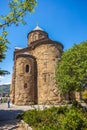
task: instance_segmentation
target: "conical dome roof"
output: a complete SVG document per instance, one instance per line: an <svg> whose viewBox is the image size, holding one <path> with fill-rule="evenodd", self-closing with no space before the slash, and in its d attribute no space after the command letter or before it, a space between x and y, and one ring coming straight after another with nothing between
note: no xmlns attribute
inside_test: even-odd
<svg viewBox="0 0 87 130"><path fill-rule="evenodd" d="M33 30L33 31L38 30L42 31L44 30L37 25Z"/></svg>

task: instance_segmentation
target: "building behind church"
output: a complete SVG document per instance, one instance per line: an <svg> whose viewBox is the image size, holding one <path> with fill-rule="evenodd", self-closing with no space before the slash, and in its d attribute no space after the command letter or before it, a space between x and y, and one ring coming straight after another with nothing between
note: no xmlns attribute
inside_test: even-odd
<svg viewBox="0 0 87 130"><path fill-rule="evenodd" d="M63 45L59 42L54 41L50 39L47 33L38 26L35 26L37 27L30 32L29 32L27 37L28 39L28 45L27 47L22 49L20 48L15 48L14 55L14 66L12 78L12 81L10 89L10 97L13 104L19 105L38 104L57 104L61 102L61 97L57 87L56 88L56 83L54 78L55 76L55 72L57 61L58 63L61 58L61 57L63 50Z"/></svg>

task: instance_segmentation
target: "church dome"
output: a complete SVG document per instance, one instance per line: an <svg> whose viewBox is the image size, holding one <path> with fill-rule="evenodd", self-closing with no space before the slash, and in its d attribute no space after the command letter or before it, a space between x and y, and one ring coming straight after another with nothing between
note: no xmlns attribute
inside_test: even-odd
<svg viewBox="0 0 87 130"><path fill-rule="evenodd" d="M41 28L37 25L30 33L29 31L27 38L28 36L28 46L34 42L40 40L47 38L48 38L48 34Z"/></svg>

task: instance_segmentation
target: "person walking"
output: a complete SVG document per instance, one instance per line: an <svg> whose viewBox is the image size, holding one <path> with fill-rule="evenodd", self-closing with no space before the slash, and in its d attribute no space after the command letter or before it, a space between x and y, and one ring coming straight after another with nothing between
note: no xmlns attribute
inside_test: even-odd
<svg viewBox="0 0 87 130"><path fill-rule="evenodd" d="M7 102L8 104L8 108L10 108L10 98L9 96Z"/></svg>
<svg viewBox="0 0 87 130"><path fill-rule="evenodd" d="M2 103L2 96L0 99L0 103Z"/></svg>

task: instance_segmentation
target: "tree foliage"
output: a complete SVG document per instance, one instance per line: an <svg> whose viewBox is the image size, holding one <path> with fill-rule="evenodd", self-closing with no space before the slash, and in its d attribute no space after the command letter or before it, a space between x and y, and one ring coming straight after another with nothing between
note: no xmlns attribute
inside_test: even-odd
<svg viewBox="0 0 87 130"><path fill-rule="evenodd" d="M87 101L87 87L82 93L82 98L86 103Z"/></svg>
<svg viewBox="0 0 87 130"><path fill-rule="evenodd" d="M33 10L34 12L34 8L37 2L35 1L37 0L9 0L8 7L9 5L9 11L7 15L6 16L0 15L0 62L2 62L2 61L5 57L5 52L6 52L8 47L7 46L9 45L7 45L9 42L7 38L8 32L7 33L6 28L12 25L13 24L15 24L17 26L20 24L18 23L26 24L26 20L25 22L24 18L27 14L32 12ZM6 74L6 71L3 73L2 69L1 71L0 69L0 75L3 74Z"/></svg>
<svg viewBox="0 0 87 130"><path fill-rule="evenodd" d="M87 85L87 42L83 42L79 44L75 44L72 48L65 51L62 56L61 61L57 64L56 75L56 80L59 88L62 93L70 92L75 91L81 91L83 88L84 87Z"/></svg>

